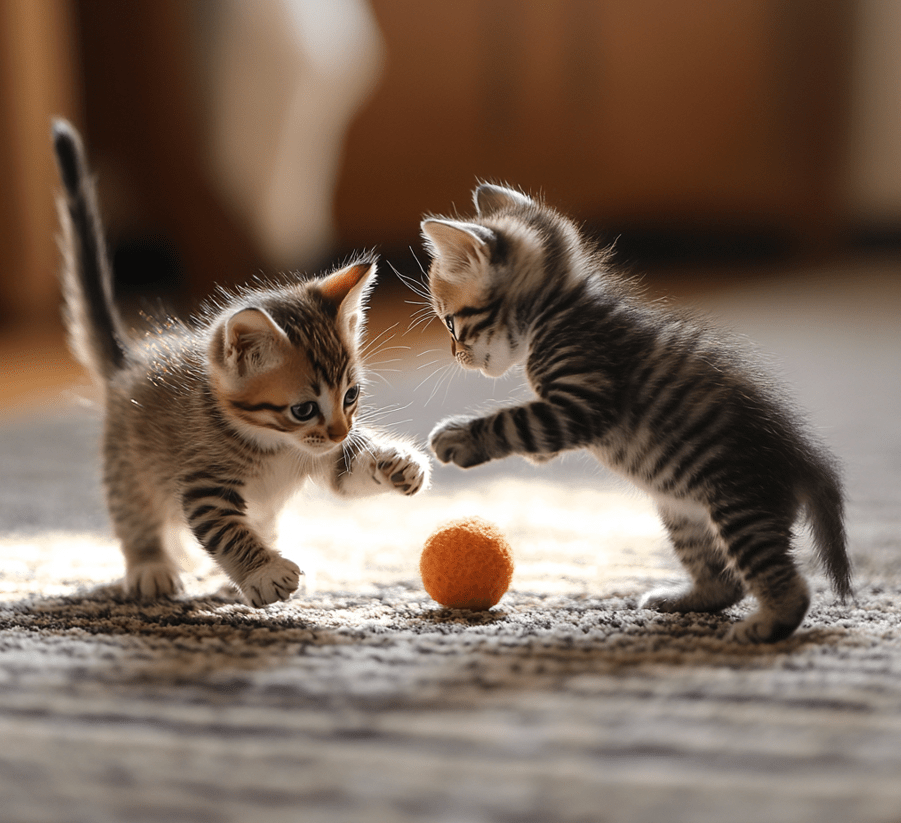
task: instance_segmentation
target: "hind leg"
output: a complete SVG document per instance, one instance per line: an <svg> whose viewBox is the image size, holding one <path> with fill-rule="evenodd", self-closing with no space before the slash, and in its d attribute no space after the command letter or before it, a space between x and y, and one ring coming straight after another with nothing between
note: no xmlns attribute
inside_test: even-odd
<svg viewBox="0 0 901 823"><path fill-rule="evenodd" d="M712 612L719 611L739 601L744 596L744 589L739 579L728 566L727 560L705 516L693 517L673 510L661 504L658 508L663 523L668 533L677 556L690 575L691 580L681 586L659 588L646 593L640 603L641 607L666 612Z"/></svg>
<svg viewBox="0 0 901 823"><path fill-rule="evenodd" d="M165 506L159 501L152 500L142 493L139 478L127 467L120 467L114 464L107 470L106 480L108 505L113 525L125 559L126 571L124 583L125 593L132 598L153 599L169 596L181 592L181 583L177 565L164 546Z"/></svg>
<svg viewBox="0 0 901 823"><path fill-rule="evenodd" d="M713 518L732 565L748 590L757 600L758 607L756 611L732 627L728 639L744 643L776 642L791 635L804 619L810 604L809 587L797 570L790 554L791 532L791 519L782 515L746 509L727 513L713 512Z"/></svg>
<svg viewBox="0 0 901 823"><path fill-rule="evenodd" d="M141 599L154 599L173 595L181 591L181 582L177 566L163 546L161 535L162 528L145 522L132 524L124 518L116 522L116 532L120 539L122 551L126 561L125 591L128 596Z"/></svg>

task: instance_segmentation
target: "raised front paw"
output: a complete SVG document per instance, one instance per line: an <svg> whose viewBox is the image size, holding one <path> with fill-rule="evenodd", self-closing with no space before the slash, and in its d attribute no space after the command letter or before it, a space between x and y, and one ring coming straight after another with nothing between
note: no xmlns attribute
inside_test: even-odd
<svg viewBox="0 0 901 823"><path fill-rule="evenodd" d="M458 417L445 420L438 424L430 435L430 445L439 460L443 463L453 463L463 468L468 468L486 462L488 458L484 451L474 439L471 433L471 419Z"/></svg>
<svg viewBox="0 0 901 823"><path fill-rule="evenodd" d="M398 450L376 454L376 462L374 474L377 484L384 485L405 495L412 495L427 487L430 480L431 467L427 457L412 448L408 451Z"/></svg>
<svg viewBox="0 0 901 823"><path fill-rule="evenodd" d="M283 601L288 600L293 592L298 588L301 571L297 565L291 561L274 554L263 566L253 571L238 585L248 603L256 608L260 608L279 600Z"/></svg>

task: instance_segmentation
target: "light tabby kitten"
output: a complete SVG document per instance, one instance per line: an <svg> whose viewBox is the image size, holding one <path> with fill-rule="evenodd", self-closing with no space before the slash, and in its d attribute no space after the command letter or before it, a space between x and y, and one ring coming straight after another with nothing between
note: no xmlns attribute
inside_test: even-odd
<svg viewBox="0 0 901 823"><path fill-rule="evenodd" d="M172 525L185 524L254 607L287 599L298 586L300 569L273 549L275 518L290 495L310 476L340 495L354 496L386 491L414 494L429 483L429 459L405 443L356 425L363 375L359 348L367 293L375 279L376 261L364 258L322 278L245 289L210 308L195 328L169 319L142 341L132 340L112 299L112 280L95 195L77 132L60 120L53 125L54 145L66 196L60 202L65 262L63 276L70 341L75 354L105 394L104 477L110 514L126 560L125 590L135 597L161 597L180 589L177 567L165 543Z"/></svg>
<svg viewBox="0 0 901 823"><path fill-rule="evenodd" d="M775 641L790 635L803 620L810 602L809 590L789 554L793 525L801 509L805 508L821 559L840 597L850 594L850 569L845 547L842 493L832 457L809 434L769 382L722 336L695 320L643 304L609 269L605 253L597 251L572 222L546 206L512 189L483 184L473 192L477 215L467 220L426 218L421 226L433 259L428 275L431 304L452 335L452 351L459 364L495 377L522 363L536 399L486 415L448 418L433 430L430 443L439 459L466 468L517 453L541 462L564 450L588 449L599 461L652 495L679 558L692 577L688 586L650 591L641 605L669 612L717 611L752 593L758 610L732 627L731 638L743 642Z"/></svg>

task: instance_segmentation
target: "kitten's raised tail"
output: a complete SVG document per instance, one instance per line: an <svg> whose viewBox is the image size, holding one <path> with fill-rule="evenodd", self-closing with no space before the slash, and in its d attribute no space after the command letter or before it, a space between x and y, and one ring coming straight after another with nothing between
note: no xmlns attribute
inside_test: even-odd
<svg viewBox="0 0 901 823"><path fill-rule="evenodd" d="M807 517L820 560L829 576L836 593L843 602L852 595L851 576L851 567L846 548L847 541L844 523L844 503L840 484L835 470L828 466L819 466L820 471L809 478L804 492Z"/></svg>
<svg viewBox="0 0 901 823"><path fill-rule="evenodd" d="M123 322L113 302L113 282L94 185L89 173L80 137L72 125L61 119L54 119L52 126L53 145L65 193L59 199L59 210L63 233L61 244L64 257L62 276L66 324L73 353L99 384L103 385L124 366L127 358L126 335Z"/></svg>

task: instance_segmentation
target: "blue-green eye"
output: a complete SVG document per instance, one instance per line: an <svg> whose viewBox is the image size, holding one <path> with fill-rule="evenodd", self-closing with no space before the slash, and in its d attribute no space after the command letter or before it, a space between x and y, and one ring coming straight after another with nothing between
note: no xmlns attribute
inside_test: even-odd
<svg viewBox="0 0 901 823"><path fill-rule="evenodd" d="M450 315L445 318L445 322L448 329L453 337L456 338L455 329L454 317Z"/></svg>
<svg viewBox="0 0 901 823"><path fill-rule="evenodd" d="M317 403L313 401L309 401L304 403L298 404L291 407L290 412L293 417L300 422L307 422L319 414L319 408Z"/></svg>
<svg viewBox="0 0 901 823"><path fill-rule="evenodd" d="M348 407L357 401L360 393L360 387L356 385L349 388L345 394L344 399L344 406Z"/></svg>

